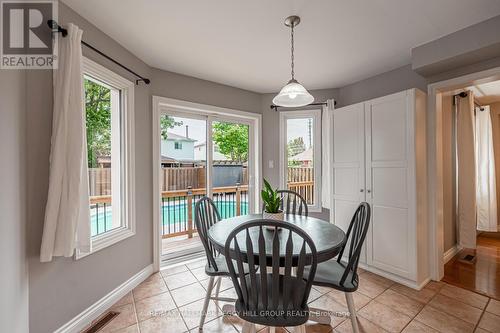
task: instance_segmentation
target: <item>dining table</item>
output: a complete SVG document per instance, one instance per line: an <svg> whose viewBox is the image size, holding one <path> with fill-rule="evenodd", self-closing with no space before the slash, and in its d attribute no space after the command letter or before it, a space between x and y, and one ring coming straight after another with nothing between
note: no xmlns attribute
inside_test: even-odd
<svg viewBox="0 0 500 333"><path fill-rule="evenodd" d="M292 223L307 233L313 241L316 247L318 264L329 260L337 256L346 242L346 236L343 230L333 224L315 217L289 214L284 216L284 223ZM262 219L262 214L248 214L224 219L214 224L208 231L208 236L209 240L215 249L221 253L225 252L226 241L229 235L235 228L243 223L255 220ZM263 233L266 244L266 256L268 267L272 261L273 254L271 245L275 234L275 229L270 229ZM323 314L328 310L318 309L310 309L312 314L310 320L329 325L331 317ZM249 230L254 247L256 248L258 240L258 228L252 229ZM280 260L284 266L285 246L286 242L280 241ZM245 242L239 242L239 250L246 258L246 246ZM310 249L306 249L306 263L311 261L311 253ZM255 264L259 264L259 254L254 254L254 260ZM278 237L282 238L287 237L287 235L278 232ZM227 306L224 312L231 312L232 307ZM297 245L293 252L298 254L300 250ZM230 244L230 251L234 250L234 245Z"/></svg>

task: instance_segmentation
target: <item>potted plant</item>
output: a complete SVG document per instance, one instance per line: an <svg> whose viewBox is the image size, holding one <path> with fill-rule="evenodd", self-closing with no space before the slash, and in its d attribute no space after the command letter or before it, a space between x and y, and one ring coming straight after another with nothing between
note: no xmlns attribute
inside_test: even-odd
<svg viewBox="0 0 500 333"><path fill-rule="evenodd" d="M273 189L267 180L264 179L264 188L261 192L261 196L264 203L263 218L265 219L280 220L284 220L284 212L280 209L281 199L277 191L279 190L273 190Z"/></svg>

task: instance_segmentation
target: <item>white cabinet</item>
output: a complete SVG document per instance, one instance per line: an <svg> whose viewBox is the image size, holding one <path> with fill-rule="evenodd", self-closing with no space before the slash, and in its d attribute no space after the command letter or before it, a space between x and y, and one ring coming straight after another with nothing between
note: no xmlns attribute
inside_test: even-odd
<svg viewBox="0 0 500 333"><path fill-rule="evenodd" d="M412 89L334 110L333 117L333 178L332 182L333 190L332 202L334 223L346 231L355 208L362 200L370 203L372 216L364 250L360 259L361 265L367 269L412 287L419 288L428 281L427 252L426 192L425 123L425 94L417 89Z"/></svg>

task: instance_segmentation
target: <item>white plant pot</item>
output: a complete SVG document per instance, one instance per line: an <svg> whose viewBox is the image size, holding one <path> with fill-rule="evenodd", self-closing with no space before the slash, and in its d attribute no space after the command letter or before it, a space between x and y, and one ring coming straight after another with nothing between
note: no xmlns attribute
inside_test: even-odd
<svg viewBox="0 0 500 333"><path fill-rule="evenodd" d="M282 211L278 213L269 213L264 210L263 213L263 219L268 219L272 220L283 221L284 219L284 212Z"/></svg>

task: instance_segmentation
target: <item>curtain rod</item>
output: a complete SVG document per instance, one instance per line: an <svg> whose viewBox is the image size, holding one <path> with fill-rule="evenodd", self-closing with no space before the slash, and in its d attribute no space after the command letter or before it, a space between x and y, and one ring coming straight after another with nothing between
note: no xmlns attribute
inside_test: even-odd
<svg viewBox="0 0 500 333"><path fill-rule="evenodd" d="M304 106L304 107L313 106L324 106L328 104L325 102L322 103L312 103ZM286 107L280 106L272 104L271 103L270 108L276 111L278 111L278 108L288 108ZM336 103L338 102L334 101L334 105L338 104Z"/></svg>
<svg viewBox="0 0 500 333"><path fill-rule="evenodd" d="M453 102L455 105L455 97L459 97L464 98L468 96L468 93L466 92L461 92L461 93L453 95L454 99ZM476 106L480 108L480 111L484 111L484 107L480 104L474 99L474 101L473 101Z"/></svg>
<svg viewBox="0 0 500 333"><path fill-rule="evenodd" d="M89 48L100 55L114 63L137 77L138 79L135 80L135 84L138 85L140 81L144 82L146 84L150 84L150 79L143 77L127 67L116 60L105 54L101 51L89 44L82 40L81 44ZM63 28L54 20L48 20L47 23L50 28L51 28L53 33L61 33L62 37L67 37L67 29Z"/></svg>

